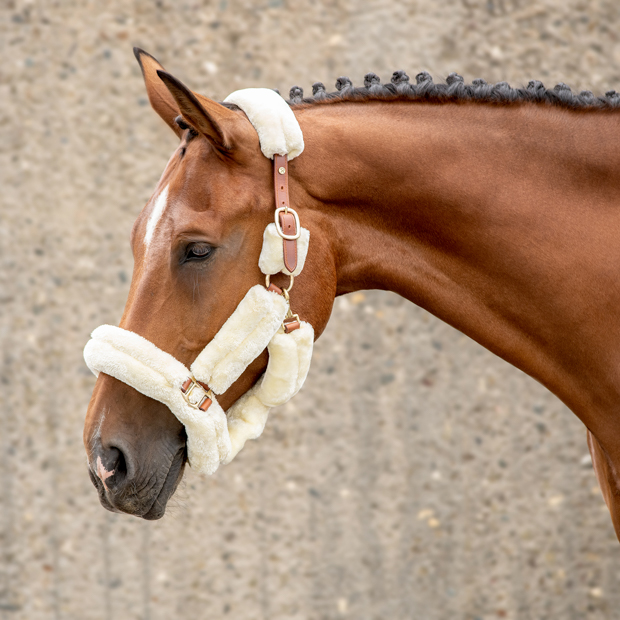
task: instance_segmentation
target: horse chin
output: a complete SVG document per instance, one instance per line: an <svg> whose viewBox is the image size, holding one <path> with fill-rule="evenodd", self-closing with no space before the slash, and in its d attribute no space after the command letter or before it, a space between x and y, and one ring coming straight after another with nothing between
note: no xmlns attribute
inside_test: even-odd
<svg viewBox="0 0 620 620"><path fill-rule="evenodd" d="M116 496L105 486L97 475L89 468L89 475L94 486L96 487L101 505L106 509L112 512L132 515L147 520L158 520L164 516L168 502L176 490L182 478L187 460L185 447L182 447L173 458L163 482L155 484L148 495L144 498L123 494Z"/></svg>
<svg viewBox="0 0 620 620"><path fill-rule="evenodd" d="M167 504L169 500L175 492L182 478L186 461L187 461L185 447L178 452L173 461L159 493L148 512L139 516L146 520L156 520L160 519L164 516Z"/></svg>

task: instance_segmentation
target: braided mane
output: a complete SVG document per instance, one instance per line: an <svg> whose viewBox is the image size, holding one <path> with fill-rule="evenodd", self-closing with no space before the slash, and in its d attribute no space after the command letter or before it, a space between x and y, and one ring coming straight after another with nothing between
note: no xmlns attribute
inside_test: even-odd
<svg viewBox="0 0 620 620"><path fill-rule="evenodd" d="M323 83L317 82L312 86L313 96L304 98L302 88L294 85L290 90L288 103L292 105L355 101L377 101L412 100L441 103L450 102L476 101L490 103L538 102L569 109L611 109L620 108L620 94L613 90L609 91L603 96L595 96L591 91L585 90L575 94L565 83L559 83L552 89L547 89L541 81L531 80L525 88L513 88L506 82L491 84L481 79L476 79L470 84L465 84L463 77L453 72L446 79L446 83L435 84L431 75L424 71L417 74L415 84L409 83L409 77L404 71L400 70L393 73L390 83L382 85L378 76L369 72L364 78L364 87L354 87L350 79L344 76L337 79L335 92L327 93Z"/></svg>

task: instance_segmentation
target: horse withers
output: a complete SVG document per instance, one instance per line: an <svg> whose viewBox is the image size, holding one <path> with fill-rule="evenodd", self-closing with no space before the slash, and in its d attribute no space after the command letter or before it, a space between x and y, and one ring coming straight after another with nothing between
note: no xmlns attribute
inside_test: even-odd
<svg viewBox="0 0 620 620"><path fill-rule="evenodd" d="M337 80L338 92L329 94L317 83L312 98L304 99L299 89L292 89L290 104L304 135L305 151L289 165L291 199L312 237L304 270L290 295L296 310L321 335L337 295L370 288L394 291L438 316L547 386L586 424L594 467L616 530L620 536L620 322L615 318L620 302L620 208L617 197L620 189L620 98L614 91L599 99L588 92L573 94L564 84L547 91L538 81L521 90L477 80L470 86L453 73L444 84L434 84L427 73L418 74L414 85L398 71L385 87L370 73L363 88L354 88L347 78ZM250 288L264 281L258 265L265 227L273 218L272 162L261 153L258 134L242 110L191 92L149 55L137 49L151 105L181 140L151 198L135 222L130 239L136 264L121 327L139 334L188 366L210 342ZM84 435L91 475L105 507L150 519L160 518L181 477L186 460L185 429L167 407L106 374L99 375L87 413ZM264 351L219 399L225 411L253 386L266 369L268 358Z"/></svg>

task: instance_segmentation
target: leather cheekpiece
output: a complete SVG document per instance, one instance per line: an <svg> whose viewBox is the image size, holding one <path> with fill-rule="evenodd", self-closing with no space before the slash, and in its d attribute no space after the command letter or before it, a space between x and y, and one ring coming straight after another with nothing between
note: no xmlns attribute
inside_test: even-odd
<svg viewBox="0 0 620 620"><path fill-rule="evenodd" d="M287 156L277 155L274 155L274 179L275 201L276 209L289 207L288 168ZM289 272L294 272L297 266L297 239L283 239L283 243L284 263ZM283 233L288 236L294 236L298 234L297 227L294 215L282 210L279 214L279 221L280 227Z"/></svg>

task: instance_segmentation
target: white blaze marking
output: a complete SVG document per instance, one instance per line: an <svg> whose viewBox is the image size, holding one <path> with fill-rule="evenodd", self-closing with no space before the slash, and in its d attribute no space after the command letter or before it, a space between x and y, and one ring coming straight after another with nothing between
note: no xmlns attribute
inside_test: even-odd
<svg viewBox="0 0 620 620"><path fill-rule="evenodd" d="M101 460L101 456L97 456L97 475L106 487L106 479L114 474L115 470L107 471Z"/></svg>
<svg viewBox="0 0 620 620"><path fill-rule="evenodd" d="M155 202L155 204L147 222L146 230L144 240L147 250L158 223L162 216L167 204L168 190L169 185L160 193Z"/></svg>

